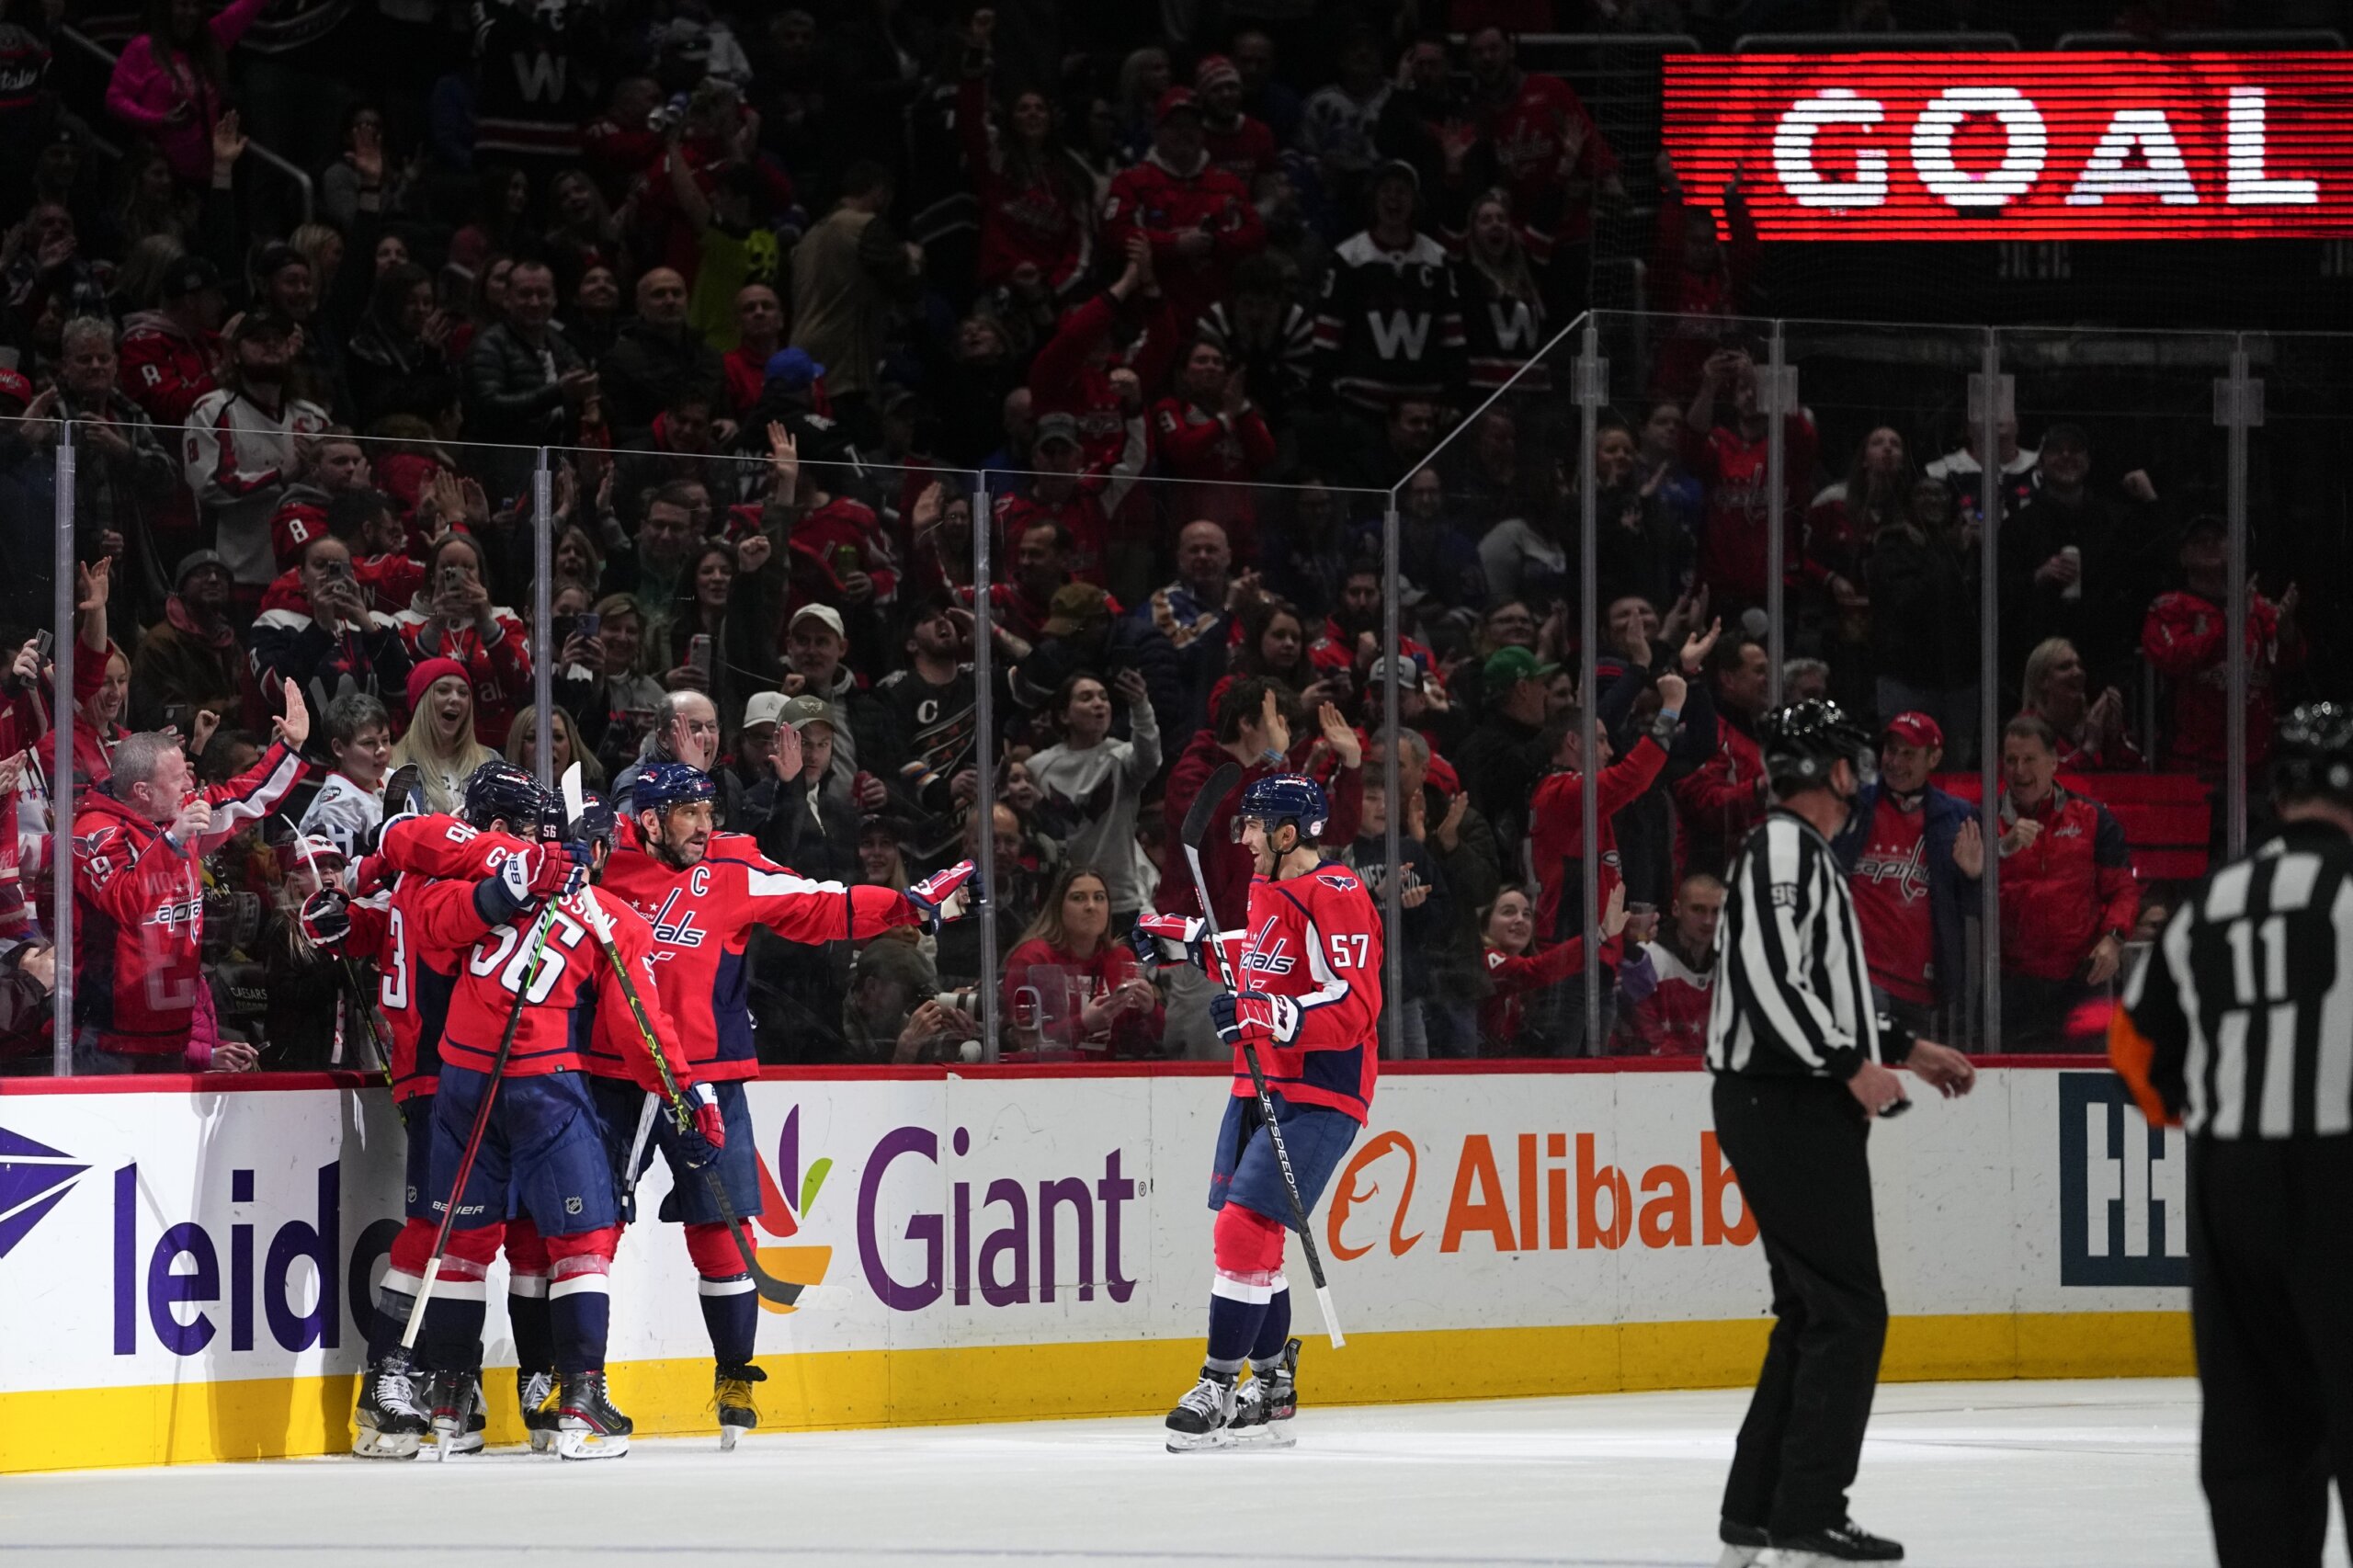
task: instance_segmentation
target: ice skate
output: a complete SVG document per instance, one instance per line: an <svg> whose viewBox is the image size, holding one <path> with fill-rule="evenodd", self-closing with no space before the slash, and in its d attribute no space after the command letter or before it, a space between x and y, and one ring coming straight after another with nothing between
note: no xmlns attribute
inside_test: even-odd
<svg viewBox="0 0 2353 1568"><path fill-rule="evenodd" d="M556 1449L565 1460L599 1460L626 1456L634 1424L610 1403L602 1371L565 1374L561 1381Z"/></svg>
<svg viewBox="0 0 2353 1568"><path fill-rule="evenodd" d="M721 1451L733 1451L741 1434L757 1428L758 1415L751 1385L767 1381L765 1372L755 1365L730 1366L716 1369L714 1402L718 1410Z"/></svg>
<svg viewBox="0 0 2353 1568"><path fill-rule="evenodd" d="M1717 1568L1749 1568L1759 1562L1769 1542L1768 1532L1760 1527L1743 1524L1725 1517L1720 1520L1719 1535L1723 1550L1717 1562Z"/></svg>
<svg viewBox="0 0 2353 1568"><path fill-rule="evenodd" d="M1228 1447L1234 1443L1233 1426L1236 1403L1236 1374L1221 1372L1204 1367L1199 1383L1182 1398L1165 1419L1165 1441L1169 1452L1183 1452Z"/></svg>
<svg viewBox="0 0 2353 1568"><path fill-rule="evenodd" d="M1898 1542L1873 1536L1849 1519L1835 1526L1791 1535L1774 1535L1771 1549L1756 1559L1759 1568L1835 1568L1836 1564L1853 1562L1891 1562L1903 1561L1904 1550Z"/></svg>
<svg viewBox="0 0 2353 1568"><path fill-rule="evenodd" d="M1287 1341L1275 1366L1237 1388L1231 1430L1237 1445L1257 1448L1288 1448L1295 1445L1296 1436L1289 1425L1297 1411L1296 1369L1302 1342L1294 1337Z"/></svg>
<svg viewBox="0 0 2353 1568"><path fill-rule="evenodd" d="M559 1420L556 1403L557 1382L553 1374L546 1371L518 1371L517 1375L518 1404L532 1452L543 1454L554 1451Z"/></svg>
<svg viewBox="0 0 2353 1568"><path fill-rule="evenodd" d="M366 1371L355 1408L354 1457L375 1459L415 1459L429 1426L428 1415L418 1406L417 1375L404 1353L396 1349L382 1363Z"/></svg>
<svg viewBox="0 0 2353 1568"><path fill-rule="evenodd" d="M477 1452L483 1447L483 1429L487 1421L483 1413L479 1377L472 1371L434 1372L426 1385L425 1409L428 1412L437 1460L444 1460L454 1454Z"/></svg>

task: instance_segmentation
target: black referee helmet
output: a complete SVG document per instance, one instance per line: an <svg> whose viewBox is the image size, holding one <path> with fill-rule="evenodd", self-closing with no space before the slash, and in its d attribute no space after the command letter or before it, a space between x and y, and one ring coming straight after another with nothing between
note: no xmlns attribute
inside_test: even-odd
<svg viewBox="0 0 2353 1568"><path fill-rule="evenodd" d="M1806 699L1768 711L1759 722L1758 732L1767 774L1777 796L1799 790L1828 786L1834 763L1844 759L1854 768L1859 786L1875 776L1874 740L1868 728L1829 699Z"/></svg>
<svg viewBox="0 0 2353 1568"><path fill-rule="evenodd" d="M2353 708L2326 700L2300 705L2281 722L2270 773L2274 799L2283 801L2320 797L2353 808Z"/></svg>

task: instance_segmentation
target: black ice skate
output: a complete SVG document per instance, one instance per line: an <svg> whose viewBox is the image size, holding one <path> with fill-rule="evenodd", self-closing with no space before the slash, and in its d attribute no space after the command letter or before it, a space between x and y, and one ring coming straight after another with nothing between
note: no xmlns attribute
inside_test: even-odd
<svg viewBox="0 0 2353 1568"><path fill-rule="evenodd" d="M767 1380L763 1369L748 1363L733 1367L722 1366L716 1369L714 1402L718 1412L722 1451L732 1451L742 1434L758 1427L758 1414L755 1404L752 1385Z"/></svg>
<svg viewBox="0 0 2353 1568"><path fill-rule="evenodd" d="M1254 1447L1289 1448L1295 1445L1296 1437L1289 1424L1297 1411L1296 1371L1302 1342L1295 1338L1287 1341L1274 1366L1238 1388L1231 1427L1236 1444Z"/></svg>
<svg viewBox="0 0 2353 1568"><path fill-rule="evenodd" d="M634 1424L613 1405L608 1398L602 1370L563 1375L559 1398L559 1425L556 1437L557 1453L565 1460L597 1460L626 1456Z"/></svg>
<svg viewBox="0 0 2353 1568"><path fill-rule="evenodd" d="M1724 1549L1718 1560L1717 1568L1748 1568L1757 1563L1770 1541L1768 1533L1762 1527L1742 1524L1728 1518L1720 1520L1719 1538Z"/></svg>
<svg viewBox="0 0 2353 1568"><path fill-rule="evenodd" d="M1199 1382L1183 1397L1165 1419L1165 1442L1169 1452L1183 1452L1229 1447L1235 1441L1232 1429L1236 1404L1236 1375L1204 1367Z"/></svg>
<svg viewBox="0 0 2353 1568"><path fill-rule="evenodd" d="M1758 1560L1760 1568L1833 1568L1836 1564L1854 1562L1891 1562L1903 1561L1904 1550L1899 1543L1869 1534L1850 1519L1834 1527L1790 1535L1773 1534L1771 1551Z"/></svg>
<svg viewBox="0 0 2353 1568"><path fill-rule="evenodd" d="M486 1422L478 1374L471 1371L450 1372L433 1372L426 1385L425 1407L428 1412L437 1460L443 1460L454 1454L479 1452L484 1445L483 1433Z"/></svg>
<svg viewBox="0 0 2353 1568"><path fill-rule="evenodd" d="M554 1452L559 1421L556 1404L557 1385L554 1374L543 1370L525 1371L518 1369L517 1375L518 1403L532 1453Z"/></svg>
<svg viewBox="0 0 2353 1568"><path fill-rule="evenodd" d="M356 1457L376 1459L415 1459L429 1426L429 1416L419 1404L418 1376L404 1352L395 1349L383 1362L365 1372L355 1410L355 1432L352 1451Z"/></svg>

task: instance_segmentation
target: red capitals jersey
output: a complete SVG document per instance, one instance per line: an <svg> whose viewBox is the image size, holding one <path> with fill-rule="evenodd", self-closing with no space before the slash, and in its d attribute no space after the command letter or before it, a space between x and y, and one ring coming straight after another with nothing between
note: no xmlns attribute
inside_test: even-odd
<svg viewBox="0 0 2353 1568"><path fill-rule="evenodd" d="M1620 972L1619 1025L1608 1049L1611 1054L1699 1058L1705 1053L1708 1020L1712 1000L1713 965L1696 970L1666 941L1642 944Z"/></svg>
<svg viewBox="0 0 2353 1568"><path fill-rule="evenodd" d="M477 628L470 626L455 631L409 608L396 608L392 615L413 663L438 656L449 658L463 665L473 687L475 729L478 735L505 736L516 712L530 702L534 687L528 632L518 616L509 608L496 605L491 611L498 635L485 643Z"/></svg>
<svg viewBox="0 0 2353 1568"><path fill-rule="evenodd" d="M1245 1032L1257 1043L1270 1088L1293 1103L1340 1109L1365 1123L1377 1079L1377 1026L1381 1012L1383 939L1378 914L1363 883L1346 867L1327 860L1307 874L1280 880L1253 877L1241 971L1243 989L1277 999L1270 1024L1245 1024ZM1256 1092L1246 1064L1237 1046L1232 1094L1248 1096Z"/></svg>
<svg viewBox="0 0 2353 1568"><path fill-rule="evenodd" d="M71 876L75 899L74 999L77 1022L97 1031L98 1049L131 1054L180 1056L199 1027L208 1027L212 1010L200 960L203 900L199 855L217 847L246 824L276 810L302 776L303 765L281 744L272 744L254 767L228 783L196 790L213 806L212 831L199 843L175 847L165 836L165 825L142 816L101 788L85 794L74 816Z"/></svg>
<svg viewBox="0 0 2353 1568"><path fill-rule="evenodd" d="M1865 954L1873 981L1897 998L1928 1006L1937 1000L1932 982L1935 948L1925 846L1925 813L1916 801L1909 811L1889 792L1881 792L1865 845L1849 877L1850 889L1863 933Z"/></svg>
<svg viewBox="0 0 2353 1568"><path fill-rule="evenodd" d="M751 1078L758 1073L744 956L750 931L763 925L789 941L814 945L837 940L863 940L919 919L914 905L902 894L888 888L813 881L780 869L752 852L742 858L708 857L689 869L676 870L650 853L619 848L608 863L601 884L609 903L626 901L648 924L661 1004L680 1032L677 1039L697 1076L708 1081ZM592 1070L608 1077L634 1075L592 1043ZM731 858L744 852L730 845Z"/></svg>
<svg viewBox="0 0 2353 1568"><path fill-rule="evenodd" d="M1701 526L1698 574L1720 605L1761 605L1766 598L1770 494L1768 435L1751 439L1732 426L1718 426L1705 432L1687 427L1680 439L1680 454L1685 464L1705 488L1707 511ZM1804 562L1802 527L1809 499L1806 488L1816 451L1816 432L1810 419L1802 414L1787 415L1784 431L1784 509L1785 575L1799 573Z"/></svg>
<svg viewBox="0 0 2353 1568"><path fill-rule="evenodd" d="M2228 619L2223 607L2185 590L2159 595L2144 619L2141 648L2151 667L2174 682L2168 766L2180 769L2213 771L2226 766L2228 755ZM2301 636L2282 637L2278 606L2258 595L2251 596L2246 619L2246 763L2251 774L2258 773L2268 760L2272 742L2275 676L2302 664L2304 650Z"/></svg>
<svg viewBox="0 0 2353 1568"><path fill-rule="evenodd" d="M1540 780L1531 797L1529 838L1540 887L1537 928L1540 938L1550 940L1575 936L1582 918L1582 894L1570 895L1581 879L1584 774L1562 770ZM1597 909L1622 879L1613 816L1649 790L1665 765L1666 756L1654 739L1645 734L1621 757L1601 771L1597 792L1597 825L1601 870L1597 881Z"/></svg>
<svg viewBox="0 0 2353 1568"><path fill-rule="evenodd" d="M1619 172L1620 162L1574 91L1560 79L1539 73L1523 73L1506 101L1475 106L1477 126L1488 141L1500 179L1512 198L1512 209L1531 260L1540 267L1550 261L1555 240L1576 243L1589 236L1592 224L1591 200L1569 202L1567 186L1573 174L1581 181L1597 182Z"/></svg>
<svg viewBox="0 0 2353 1568"><path fill-rule="evenodd" d="M998 534L1008 555L1016 550L1024 532L1040 523L1058 522L1067 530L1073 544L1067 559L1074 581L1106 587L1106 557L1110 531L1110 515L1124 499L1133 482L1131 476L1095 474L1079 477L1071 494L1061 502L1048 502L1029 496L1006 496L997 501L995 507Z"/></svg>
<svg viewBox="0 0 2353 1568"><path fill-rule="evenodd" d="M489 928L472 914L472 895L477 880L494 874L506 858L524 846L522 841L505 834L478 830L453 815L409 815L392 818L380 832L379 858L396 878L388 892L351 905L353 930L346 947L355 956L373 960L378 971L378 1007L392 1038L391 1074L395 1102L435 1092L440 1065L439 1046L459 962ZM438 946L425 941L426 905L434 906L432 925L446 937Z"/></svg>
<svg viewBox="0 0 2353 1568"><path fill-rule="evenodd" d="M1482 1040L1497 1045L1515 1043L1521 1032L1526 994L1556 984L1585 971L1586 960L1584 938L1574 937L1549 947L1534 946L1526 953L1516 956L1492 945L1485 947L1485 963L1491 992L1478 1007ZM1615 966L1622 950L1620 938L1610 937L1600 949L1603 963Z"/></svg>
<svg viewBox="0 0 2353 1568"><path fill-rule="evenodd" d="M613 944L628 971L654 1037L681 1087L694 1076L660 997L654 938L646 922L623 902L590 888L560 902L545 941L543 963L529 965L531 935L542 911L530 909L474 942L458 975L442 1043L445 1062L487 1073L519 997L520 1017L504 1071L510 1077L588 1070L592 1056L601 1070L657 1091L662 1085L638 1023L592 924L591 897L610 922ZM429 906L421 913L421 937L427 944L442 948L462 940L468 922L448 907Z"/></svg>

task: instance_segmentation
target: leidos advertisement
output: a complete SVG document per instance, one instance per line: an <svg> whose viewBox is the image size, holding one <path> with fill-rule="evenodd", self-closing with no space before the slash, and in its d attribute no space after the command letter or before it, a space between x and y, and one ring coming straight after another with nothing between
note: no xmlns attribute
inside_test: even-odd
<svg viewBox="0 0 2353 1568"><path fill-rule="evenodd" d="M1688 201L1713 210L1727 235L1735 196L1763 240L2220 239L2336 235L2353 233L2353 57L2341 53L1884 53L1668 57L1665 63L1665 141Z"/></svg>
<svg viewBox="0 0 2353 1568"><path fill-rule="evenodd" d="M1192 1075L763 1082L751 1089L764 1202L751 1221L765 1267L803 1290L761 1319L761 1354L978 1350L1011 1346L1166 1341L1179 1374L1199 1332L1209 1279L1208 1160L1225 1083ZM0 1096L0 1400L41 1390L135 1389L349 1373L360 1364L361 1318L397 1222L402 1132L380 1091ZM1418 1074L1392 1077L1314 1220L1351 1337L1466 1330L1754 1322L1768 1304L1754 1222L1714 1138L1702 1073ZM2185 1305L2180 1139L2143 1125L2103 1073L1989 1071L1971 1101L1922 1107L1873 1136L1881 1255L1898 1315L2174 1312ZM642 1222L627 1235L614 1273L614 1360L707 1359L693 1278L676 1226ZM492 1308L489 1360L511 1360L501 1309ZM641 1213L655 1212L667 1179L658 1165L640 1193Z"/></svg>

